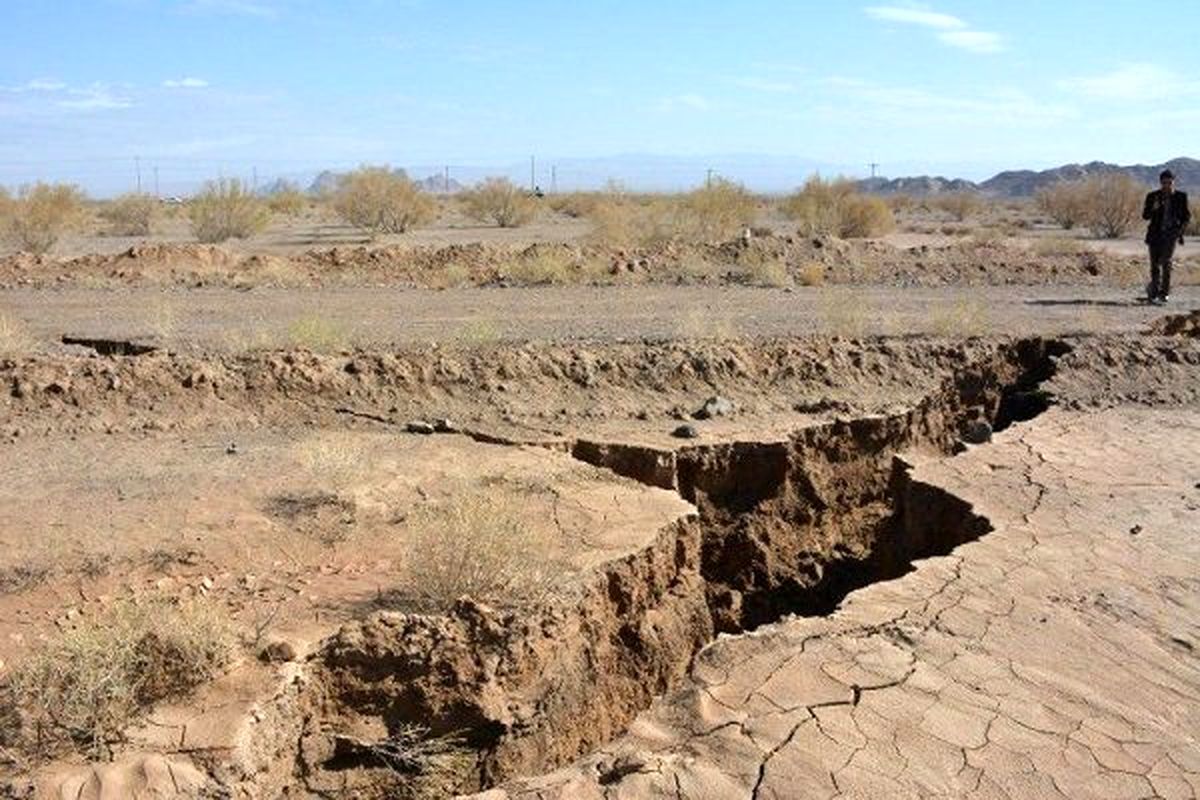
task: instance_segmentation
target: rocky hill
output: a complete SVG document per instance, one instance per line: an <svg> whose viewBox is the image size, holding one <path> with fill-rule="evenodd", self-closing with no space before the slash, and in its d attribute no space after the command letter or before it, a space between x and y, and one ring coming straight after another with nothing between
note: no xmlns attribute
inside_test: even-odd
<svg viewBox="0 0 1200 800"><path fill-rule="evenodd" d="M1005 171L979 183L958 179L924 176L891 179L877 178L860 181L858 185L862 190L882 194L897 194L930 195L950 191L970 190L997 197L1016 198L1032 196L1037 190L1063 180L1074 180L1107 173L1123 173L1148 186L1156 185L1159 173L1167 167L1176 174L1179 185L1200 187L1200 160L1180 157L1158 165L1132 165L1124 166L1095 160L1085 164L1069 164L1041 171L1025 170Z"/></svg>

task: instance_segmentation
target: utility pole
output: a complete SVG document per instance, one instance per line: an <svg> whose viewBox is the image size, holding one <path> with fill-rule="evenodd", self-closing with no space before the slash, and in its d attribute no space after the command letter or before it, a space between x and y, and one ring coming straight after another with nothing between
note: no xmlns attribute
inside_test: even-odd
<svg viewBox="0 0 1200 800"><path fill-rule="evenodd" d="M873 180L876 176L876 171L880 164L876 162L870 162L868 165L870 169L871 173L871 177Z"/></svg>
<svg viewBox="0 0 1200 800"><path fill-rule="evenodd" d="M257 168L255 165L252 169L252 193L257 193L257 185L258 181Z"/></svg>
<svg viewBox="0 0 1200 800"><path fill-rule="evenodd" d="M159 189L159 169L157 165L153 166L154 183L155 197L160 199L161 195Z"/></svg>
<svg viewBox="0 0 1200 800"><path fill-rule="evenodd" d="M140 194L142 190L140 164L140 156L135 156L136 187L137 194Z"/></svg>
<svg viewBox="0 0 1200 800"><path fill-rule="evenodd" d="M536 185L535 180L535 156L531 155L530 158L530 192L532 193L534 190Z"/></svg>
<svg viewBox="0 0 1200 800"><path fill-rule="evenodd" d="M551 165L551 193L555 194L557 190L557 186L556 165Z"/></svg>
<svg viewBox="0 0 1200 800"><path fill-rule="evenodd" d="M705 184L706 188L711 187L712 179L714 171L712 168L708 168L706 172L706 179Z"/></svg>
<svg viewBox="0 0 1200 800"><path fill-rule="evenodd" d="M449 194L449 165L444 166L443 175L443 189L444 193Z"/></svg>

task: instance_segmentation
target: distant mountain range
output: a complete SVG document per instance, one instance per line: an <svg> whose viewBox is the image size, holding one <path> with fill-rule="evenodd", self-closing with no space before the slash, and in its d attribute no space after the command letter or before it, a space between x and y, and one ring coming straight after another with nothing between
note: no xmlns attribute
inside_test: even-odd
<svg viewBox="0 0 1200 800"><path fill-rule="evenodd" d="M1081 164L1070 164L1040 171L1026 170L1003 171L988 179L978 183L961 179L925 176L894 178L875 178L858 181L861 190L882 194L900 194L927 195L964 190L980 192L991 196L1009 198L1029 197L1042 188L1064 180L1074 180L1107 173L1123 173L1148 186L1157 186L1159 172L1168 168L1174 172L1180 186L1200 186L1200 160L1182 157L1157 165L1136 165L1124 166L1098 161Z"/></svg>

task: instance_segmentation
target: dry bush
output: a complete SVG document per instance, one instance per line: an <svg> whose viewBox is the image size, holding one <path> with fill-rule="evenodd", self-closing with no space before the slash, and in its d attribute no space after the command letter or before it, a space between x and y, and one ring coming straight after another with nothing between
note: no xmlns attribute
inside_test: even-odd
<svg viewBox="0 0 1200 800"><path fill-rule="evenodd" d="M593 227L589 238L593 241L615 248L627 248L651 246L671 241L679 237L683 226L679 204L667 198L655 198L644 200L617 195L612 195L596 202L589 214Z"/></svg>
<svg viewBox="0 0 1200 800"><path fill-rule="evenodd" d="M1189 236L1200 236L1200 208L1193 211L1188 225L1184 233Z"/></svg>
<svg viewBox="0 0 1200 800"><path fill-rule="evenodd" d="M838 235L842 238L866 238L886 235L895 229L894 214L884 201L878 197L852 194L844 199L841 210L841 221Z"/></svg>
<svg viewBox="0 0 1200 800"><path fill-rule="evenodd" d="M813 175L801 189L784 200L781 209L785 216L797 222L799 232L806 236L831 235L843 238L856 238L878 236L891 232L895 227L894 215L886 203L878 197L859 194L853 182L843 179L828 181Z"/></svg>
<svg viewBox="0 0 1200 800"><path fill-rule="evenodd" d="M306 348L315 352L338 352L349 346L349 337L346 330L339 324L317 314L313 313L301 317L293 321L287 328L287 342L290 346Z"/></svg>
<svg viewBox="0 0 1200 800"><path fill-rule="evenodd" d="M1120 238L1140 220L1145 188L1131 177L1120 173L1110 173L1090 177L1083 183L1086 196L1086 207L1084 222L1096 236L1111 239Z"/></svg>
<svg viewBox="0 0 1200 800"><path fill-rule="evenodd" d="M935 207L951 215L952 218L960 222L979 213L983 208L984 204L981 197L977 193L969 191L947 192L934 198Z"/></svg>
<svg viewBox="0 0 1200 800"><path fill-rule="evenodd" d="M901 213L913 210L917 205L917 201L913 196L903 193L899 193L888 196L885 201L894 213Z"/></svg>
<svg viewBox="0 0 1200 800"><path fill-rule="evenodd" d="M1091 252L1090 248L1078 240L1064 236L1053 236L1035 239L1032 244L1032 251L1040 256L1064 256L1079 255L1086 252Z"/></svg>
<svg viewBox="0 0 1200 800"><path fill-rule="evenodd" d="M484 222L493 222L503 228L519 227L532 221L537 211L537 200L524 190L514 184L506 178L488 178L464 195L465 210L471 217Z"/></svg>
<svg viewBox="0 0 1200 800"><path fill-rule="evenodd" d="M935 334L942 336L977 336L987 334L991 328L991 322L986 305L982 301L964 299L949 305L938 304L931 310L930 319L931 328Z"/></svg>
<svg viewBox="0 0 1200 800"><path fill-rule="evenodd" d="M240 179L221 179L207 183L201 192L188 203L188 213L193 233L201 243L220 243L232 238L247 238L264 229L269 221L269 212L261 200L248 190Z"/></svg>
<svg viewBox="0 0 1200 800"><path fill-rule="evenodd" d="M777 256L762 255L754 258L744 259L738 263L744 280L751 285L774 288L791 286L793 282L786 263L781 257Z"/></svg>
<svg viewBox="0 0 1200 800"><path fill-rule="evenodd" d="M34 346L33 339L24 324L17 319L4 313L0 313L0 357L12 357L30 352Z"/></svg>
<svg viewBox="0 0 1200 800"><path fill-rule="evenodd" d="M825 281L826 271L825 265L819 262L814 261L810 261L801 266L796 273L796 282L803 286L811 287L823 285Z"/></svg>
<svg viewBox="0 0 1200 800"><path fill-rule="evenodd" d="M1085 181L1060 181L1052 185L1038 190L1035 195L1035 201L1039 210L1062 228L1069 230L1085 221L1088 204L1088 190Z"/></svg>
<svg viewBox="0 0 1200 800"><path fill-rule="evenodd" d="M122 195L106 203L99 212L99 216L108 223L109 232L114 235L123 236L146 236L150 234L159 210L159 201L152 195L143 193L131 192Z"/></svg>
<svg viewBox="0 0 1200 800"><path fill-rule="evenodd" d="M563 194L554 195L550 197L549 204L552 209L567 216L574 218L589 217L596 205L604 199L604 194L596 192L572 192Z"/></svg>
<svg viewBox="0 0 1200 800"><path fill-rule="evenodd" d="M307 195L294 183L285 181L280 184L277 189L268 196L266 200L268 208L272 213L287 217L297 217L304 211L308 203Z"/></svg>
<svg viewBox="0 0 1200 800"><path fill-rule="evenodd" d="M495 491L495 487L483 487L459 494L445 503L422 508L407 518L410 573L407 577L407 592L420 609L436 612L449 608L459 597L468 596L481 602L508 607L535 604L543 598L563 574L562 546L545 519L532 524L521 498Z"/></svg>
<svg viewBox="0 0 1200 800"><path fill-rule="evenodd" d="M818 311L829 334L855 339L861 339L866 335L871 314L861 297L849 289L837 289L827 288L822 290L818 302Z"/></svg>
<svg viewBox="0 0 1200 800"><path fill-rule="evenodd" d="M705 186L694 190L684 196L682 202L695 227L695 234L701 239L708 241L722 241L732 238L753 223L757 205L753 196L741 185L718 177Z"/></svg>
<svg viewBox="0 0 1200 800"><path fill-rule="evenodd" d="M332 206L339 216L348 223L376 235L380 234L403 233L416 226L428 223L435 217L436 201L401 172L396 172L385 166L378 167L364 166L341 177L332 198Z"/></svg>
<svg viewBox="0 0 1200 800"><path fill-rule="evenodd" d="M181 694L214 676L229 660L233 638L226 620L211 606L197 602L181 604L123 601L95 616L84 618L74 627L43 643L12 676L12 691L23 721L24 740L31 751L43 755L73 742L95 757L109 755L111 745L121 738L122 731L153 703Z"/></svg>
<svg viewBox="0 0 1200 800"><path fill-rule="evenodd" d="M14 197L5 192L0 197L0 237L20 250L41 254L48 252L64 233L79 225L82 218L85 198L81 190L70 184L48 184L40 182L32 185L22 186Z"/></svg>

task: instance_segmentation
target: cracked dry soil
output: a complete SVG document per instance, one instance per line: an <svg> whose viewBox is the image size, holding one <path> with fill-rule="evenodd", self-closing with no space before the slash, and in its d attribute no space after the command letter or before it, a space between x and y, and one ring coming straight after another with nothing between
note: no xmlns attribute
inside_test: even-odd
<svg viewBox="0 0 1200 800"><path fill-rule="evenodd" d="M978 342L949 354L923 342L834 343L846 366L845 384L895 381L893 392L837 394L836 381L779 356L791 343L745 345L736 353L666 351L632 365L611 345L609 368L581 372L578 353L539 350L501 367L503 387L470 419L465 435L495 447L559 453L685 501L686 510L575 574L536 608L511 609L464 599L439 616L388 610L355 615L313 640L301 659L234 685L247 702L218 746L196 750L136 735L111 764L80 767L67 761L11 781L10 790L94 798L129 789L189 796L405 797L483 791L482 797L1195 797L1200 753L1186 731L1199 729L1200 672L1194 651L1196 497L1179 473L1195 475L1197 346L1193 336L1156 334ZM290 356L280 363L221 360L207 367L156 354L97 358L71 367L75 381L62 378L62 363L9 364L9 418L28 428L65 424L48 411L57 402L79 410L68 426L82 431L121 408L153 424L159 409L140 400L173 377L212 387L194 419L249 405L259 426L299 410L326 426L352 381L354 408L381 409L355 423L390 427L407 407L459 401L452 384L495 365L460 361L454 378L442 367L395 379L369 353L328 360ZM571 392L609 397L621 411L648 400L634 389L649 376L664 407L705 389L742 388L743 426L771 431L757 440L737 424L715 425L708 441L680 445L633 419L584 421ZM388 757L410 724L452 739L455 748L418 764ZM535 408L555 365L566 363L566 419ZM846 411L810 417L782 411L797 398L817 396ZM963 448L963 427L986 420L997 430L994 444ZM931 376L889 376L875 366L923 362ZM680 364L706 366L680 382ZM1144 468L1163 481L1138 482ZM1129 534L1134 517L1146 534Z"/></svg>

